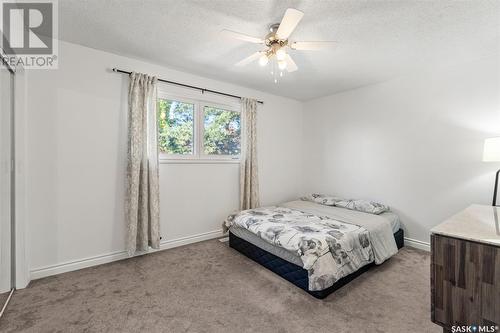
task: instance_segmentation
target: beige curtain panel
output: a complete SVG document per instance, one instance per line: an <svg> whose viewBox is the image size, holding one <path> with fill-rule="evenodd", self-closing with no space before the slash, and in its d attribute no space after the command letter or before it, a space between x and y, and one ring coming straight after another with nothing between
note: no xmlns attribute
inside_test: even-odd
<svg viewBox="0 0 500 333"><path fill-rule="evenodd" d="M157 78L143 74L132 72L130 76L128 101L129 105L128 122L128 154L127 177L126 206L126 220L128 233L127 242L127 250L129 255L148 250L149 246L155 249L159 248L160 237L159 216L159 186L158 153L156 112L156 88Z"/></svg>
<svg viewBox="0 0 500 333"><path fill-rule="evenodd" d="M244 210L258 207L260 205L259 194L258 168L257 151L257 102L255 99L243 98L241 99L242 107L242 118L244 127L243 131L244 137L243 141L244 147L242 151L243 154L240 166L240 210Z"/></svg>

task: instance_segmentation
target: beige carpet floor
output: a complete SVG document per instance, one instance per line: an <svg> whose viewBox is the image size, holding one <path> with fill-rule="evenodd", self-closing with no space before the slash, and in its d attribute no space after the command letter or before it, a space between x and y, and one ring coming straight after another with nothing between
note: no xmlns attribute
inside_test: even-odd
<svg viewBox="0 0 500 333"><path fill-rule="evenodd" d="M199 243L33 281L28 288L16 292L0 324L0 332L441 332L440 328L430 323L429 254L418 250L405 248L383 265L375 267L323 300L316 299L217 240L211 240Z"/></svg>

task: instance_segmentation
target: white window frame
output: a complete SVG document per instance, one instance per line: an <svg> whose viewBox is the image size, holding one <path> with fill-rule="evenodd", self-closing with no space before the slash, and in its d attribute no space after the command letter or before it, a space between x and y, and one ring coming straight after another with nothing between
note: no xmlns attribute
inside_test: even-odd
<svg viewBox="0 0 500 333"><path fill-rule="evenodd" d="M163 89L158 89L157 95L157 99L163 99L174 100L179 102L193 104L194 108L193 150L193 154L167 154L160 151L159 158L160 163L240 163L241 159L243 144L243 120L240 116L240 133L241 137L240 144L240 155L210 155L204 153L204 110L205 106L219 108L227 111L241 113L241 109L240 104L233 101L225 101L218 98L199 98L205 96L201 94L197 96L193 93L186 92L182 93L173 93Z"/></svg>

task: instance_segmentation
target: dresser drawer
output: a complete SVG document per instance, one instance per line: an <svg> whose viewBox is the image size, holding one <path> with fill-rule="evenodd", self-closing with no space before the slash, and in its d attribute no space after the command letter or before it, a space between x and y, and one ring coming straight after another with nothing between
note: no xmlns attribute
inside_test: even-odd
<svg viewBox="0 0 500 333"><path fill-rule="evenodd" d="M500 325L500 248L493 245L473 242L460 239L432 234L431 239L431 314L433 322L449 329L455 325Z"/></svg>

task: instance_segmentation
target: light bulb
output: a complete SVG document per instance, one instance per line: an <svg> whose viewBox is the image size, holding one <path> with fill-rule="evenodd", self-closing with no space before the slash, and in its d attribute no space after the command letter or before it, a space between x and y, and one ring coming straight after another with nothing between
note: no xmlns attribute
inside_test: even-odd
<svg viewBox="0 0 500 333"><path fill-rule="evenodd" d="M282 49L277 50L276 53L276 57L278 61L283 61L285 59L286 55L286 54L285 50L281 48Z"/></svg>
<svg viewBox="0 0 500 333"><path fill-rule="evenodd" d="M282 70L286 69L287 65L288 64L284 61L278 61L278 66L280 70Z"/></svg>
<svg viewBox="0 0 500 333"><path fill-rule="evenodd" d="M268 58L265 54L263 55L259 58L259 64L260 66L264 66L267 65L267 64L269 60Z"/></svg>

